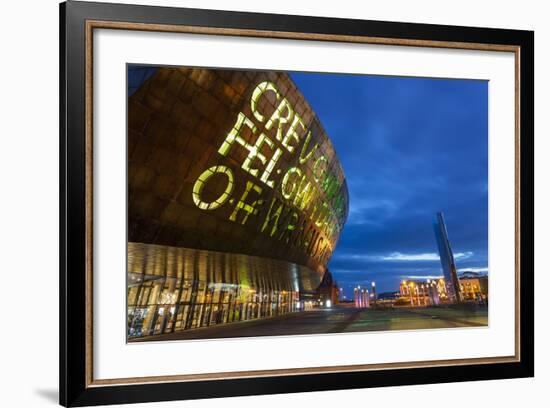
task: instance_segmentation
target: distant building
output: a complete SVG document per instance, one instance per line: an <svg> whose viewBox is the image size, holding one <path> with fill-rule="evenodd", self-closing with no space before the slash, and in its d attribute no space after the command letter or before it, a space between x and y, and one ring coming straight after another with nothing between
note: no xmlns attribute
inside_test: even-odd
<svg viewBox="0 0 550 408"><path fill-rule="evenodd" d="M452 303L457 303L461 301L460 287L453 254L450 246L443 214L439 211L436 215L436 221L434 224L434 229L439 251L441 264L442 266L448 300Z"/></svg>
<svg viewBox="0 0 550 408"><path fill-rule="evenodd" d="M400 285L399 298L394 304L404 306L425 306L438 305L442 303L452 303L448 293L445 279L442 277L423 280L416 279L410 280L403 280ZM465 302L481 302L486 303L488 300L488 276L471 272L467 272L458 277L461 299Z"/></svg>
<svg viewBox="0 0 550 408"><path fill-rule="evenodd" d="M460 287L463 301L469 301L488 302L488 276L474 273L475 272L466 272L459 277Z"/></svg>
<svg viewBox="0 0 550 408"><path fill-rule="evenodd" d="M321 303L322 306L329 307L333 306L338 304L339 298L339 288L331 273L329 269L327 268L322 280L317 290L317 297Z"/></svg>
<svg viewBox="0 0 550 408"><path fill-rule="evenodd" d="M400 302L397 304L415 306L424 306L439 305L442 301L446 301L448 297L447 295L445 281L442 277L437 279L417 280L402 280L400 287Z"/></svg>

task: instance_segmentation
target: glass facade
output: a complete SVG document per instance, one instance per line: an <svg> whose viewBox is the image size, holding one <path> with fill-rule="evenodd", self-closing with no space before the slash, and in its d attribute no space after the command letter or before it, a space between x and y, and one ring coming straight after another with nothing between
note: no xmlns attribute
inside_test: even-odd
<svg viewBox="0 0 550 408"><path fill-rule="evenodd" d="M300 310L300 288L309 288L316 283L317 275L307 268L279 261L250 256L144 244L130 243L128 247L128 336L132 338L162 334L176 331L275 316Z"/></svg>

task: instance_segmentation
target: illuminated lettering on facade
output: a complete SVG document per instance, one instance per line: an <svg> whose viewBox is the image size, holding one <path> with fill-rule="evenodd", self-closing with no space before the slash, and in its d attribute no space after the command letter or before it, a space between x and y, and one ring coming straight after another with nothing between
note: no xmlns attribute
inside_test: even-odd
<svg viewBox="0 0 550 408"><path fill-rule="evenodd" d="M228 167L219 165L220 166L214 166L208 169L201 174L196 181L193 188L193 201L200 209L207 210L213 210L223 205L227 200L233 191L234 183L233 172ZM207 181L216 174L223 174L227 176L227 185L225 190L219 198L209 203L202 201L201 196L202 192Z"/></svg>
<svg viewBox="0 0 550 408"><path fill-rule="evenodd" d="M198 208L208 211L230 206L227 217L230 221L244 225L256 216L258 228L261 233L297 248L303 253L324 263L331 254L347 215L347 191L331 168L332 163L322 151L319 142L311 143L315 138L295 109L273 82L265 81L258 84L253 91L250 100L250 115L239 112L233 125L216 152L222 157L230 157L239 163L241 169L252 177L241 190L234 187L238 182L229 166L219 165L210 167L199 176L193 186L193 201ZM225 190L213 201L204 201L203 195L205 186L214 175L226 176ZM268 194L268 199L261 194Z"/></svg>

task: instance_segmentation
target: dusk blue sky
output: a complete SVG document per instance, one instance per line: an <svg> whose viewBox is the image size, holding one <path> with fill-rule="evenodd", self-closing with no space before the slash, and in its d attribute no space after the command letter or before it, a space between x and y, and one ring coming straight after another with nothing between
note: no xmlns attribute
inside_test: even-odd
<svg viewBox="0 0 550 408"><path fill-rule="evenodd" d="M484 81L305 73L291 73L292 78L320 119L336 150L345 172L350 196L349 217L329 266L335 278L348 296L352 295L352 287L376 281L378 292L398 290L400 280L410 277L441 276L442 272L432 225L437 211L444 213L450 241L459 270L487 271L488 225L488 83Z"/></svg>

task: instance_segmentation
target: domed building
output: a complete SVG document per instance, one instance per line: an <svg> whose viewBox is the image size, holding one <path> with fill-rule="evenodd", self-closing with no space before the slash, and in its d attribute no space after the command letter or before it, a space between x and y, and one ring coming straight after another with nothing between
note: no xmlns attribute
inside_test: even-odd
<svg viewBox="0 0 550 408"><path fill-rule="evenodd" d="M128 129L128 334L130 339L252 319L265 318L299 310L301 297L314 295L322 280L348 215L348 192L343 171L333 147L319 120L288 74L281 72L247 71L171 67L129 67ZM136 74L140 69L145 74L136 82Z"/></svg>

